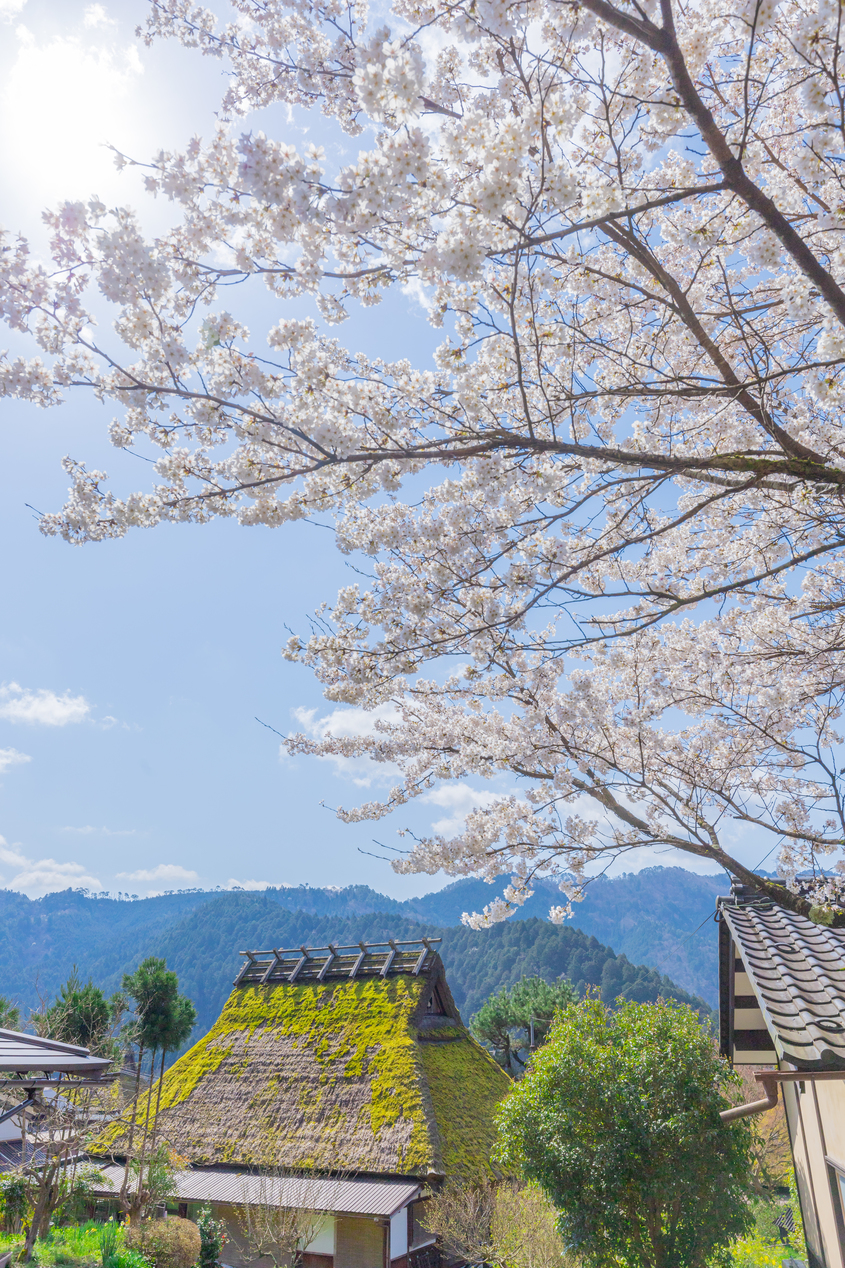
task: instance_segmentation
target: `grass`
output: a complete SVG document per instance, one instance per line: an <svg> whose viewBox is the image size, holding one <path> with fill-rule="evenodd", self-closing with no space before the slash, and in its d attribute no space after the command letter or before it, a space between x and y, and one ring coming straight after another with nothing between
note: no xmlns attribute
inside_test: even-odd
<svg viewBox="0 0 845 1268"><path fill-rule="evenodd" d="M124 1247L124 1229L112 1224L113 1236L104 1237L104 1230L107 1226L100 1222L89 1221L81 1225L52 1228L46 1239L38 1239L33 1250L33 1263L39 1268L63 1268L68 1265L83 1268L150 1268L148 1261L138 1252ZM24 1239L23 1234L13 1235L0 1233L0 1254L23 1247Z"/></svg>

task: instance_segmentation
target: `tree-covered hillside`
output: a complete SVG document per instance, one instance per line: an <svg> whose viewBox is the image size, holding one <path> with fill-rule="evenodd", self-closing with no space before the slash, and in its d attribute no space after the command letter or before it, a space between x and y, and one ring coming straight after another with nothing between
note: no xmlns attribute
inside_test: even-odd
<svg viewBox="0 0 845 1268"><path fill-rule="evenodd" d="M28 938L26 954L12 972L10 940L4 939L0 994L13 995L25 1005L35 1004L35 980L40 962L39 990L52 993L75 962L81 974L111 992L145 954L162 955L179 976L181 990L193 1000L199 1014L193 1041L211 1026L227 997L240 964L239 951L273 946L324 945L330 940L343 943L419 937L421 933L442 938L441 951L456 1002L466 1021L493 991L526 975L540 975L550 980L567 975L581 992L595 986L608 1001L620 994L637 1000L654 999L660 994L688 1001L707 1011L707 1006L653 969L634 965L580 930L531 918L476 932L462 926L443 928L392 912L346 917L282 910L274 894L238 893L211 895L177 895L157 910L168 914L145 933L136 916L143 904L94 900L70 893L30 905L30 925L26 921L27 907L11 904L19 936ZM111 932L107 940L98 935L97 915ZM59 953L63 944L70 949L66 958Z"/></svg>

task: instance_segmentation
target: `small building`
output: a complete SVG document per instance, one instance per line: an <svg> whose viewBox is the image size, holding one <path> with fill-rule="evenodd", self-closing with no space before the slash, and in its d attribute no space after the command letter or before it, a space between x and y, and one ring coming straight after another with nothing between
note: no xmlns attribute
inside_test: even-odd
<svg viewBox="0 0 845 1268"><path fill-rule="evenodd" d="M760 1081L775 1097L782 1090L811 1268L845 1268L845 929L826 927L792 913L740 886L727 898L718 898L721 1052L735 1065L756 1067L761 1073Z"/></svg>
<svg viewBox="0 0 845 1268"><path fill-rule="evenodd" d="M491 1175L495 1141L494 1110L511 1083L504 1071L465 1029L450 992L434 938L415 941L248 952L229 999L211 1031L170 1067L163 1081L156 1134L191 1164L178 1178L178 1198L185 1214L193 1214L193 1203L210 1202L234 1233L225 1258L235 1266L248 1257L238 1251L237 1208L265 1202L325 1212L323 1224L308 1246L303 1262L313 1268L425 1268L438 1262L433 1239L419 1219L427 1191L448 1177ZM120 1188L122 1135L114 1133L106 1142L116 1162L105 1169L113 1188ZM141 1121L147 1110L144 1097L138 1112Z"/></svg>
<svg viewBox="0 0 845 1268"><path fill-rule="evenodd" d="M38 1125L51 1098L59 1097L68 1088L106 1085L110 1060L94 1056L86 1048L0 1028L0 1172L10 1171L25 1162L38 1161L42 1153L38 1141Z"/></svg>

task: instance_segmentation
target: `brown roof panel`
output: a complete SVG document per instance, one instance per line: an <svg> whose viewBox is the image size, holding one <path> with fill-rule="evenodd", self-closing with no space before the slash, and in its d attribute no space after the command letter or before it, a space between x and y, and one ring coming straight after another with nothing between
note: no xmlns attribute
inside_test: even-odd
<svg viewBox="0 0 845 1268"><path fill-rule="evenodd" d="M822 926L774 904L770 899L719 898L719 909L741 954L743 966L752 984L778 1057L802 1069L845 1068L845 929Z"/></svg>

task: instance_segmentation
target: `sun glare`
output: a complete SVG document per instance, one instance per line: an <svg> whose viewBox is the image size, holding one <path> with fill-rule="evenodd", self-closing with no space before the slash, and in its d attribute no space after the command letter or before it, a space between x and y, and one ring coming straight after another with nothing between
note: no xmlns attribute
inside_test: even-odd
<svg viewBox="0 0 845 1268"><path fill-rule="evenodd" d="M107 146L108 142L130 152L139 146L144 157L147 149L140 126L143 67L135 43L116 41L103 6L91 5L76 31L40 42L24 24L15 29L17 48L0 97L0 154L5 178L1 219L8 225L13 213L30 221L45 207L67 198L86 198L94 193L107 200L120 197L120 179Z"/></svg>

